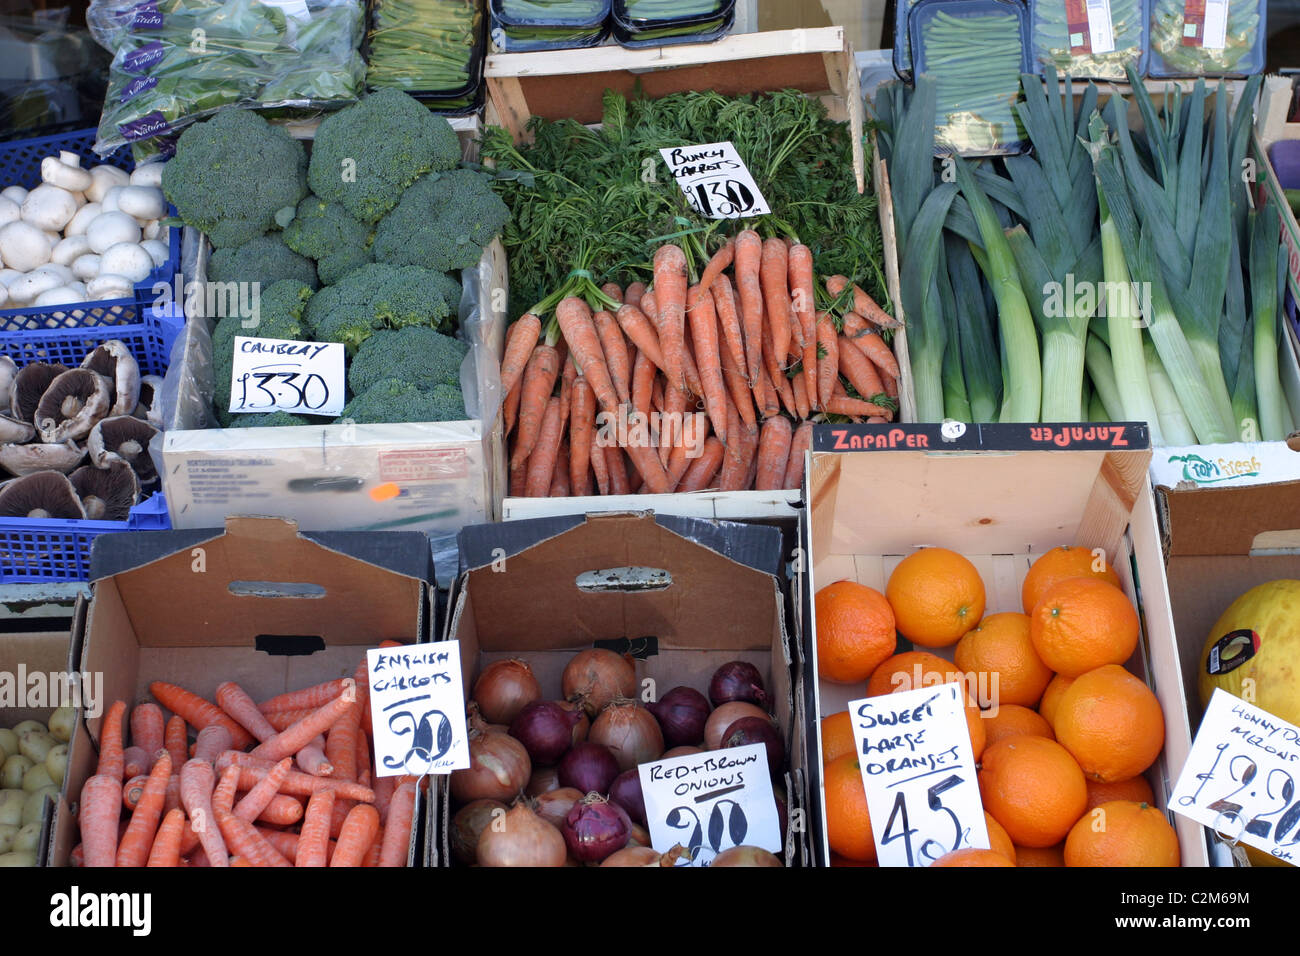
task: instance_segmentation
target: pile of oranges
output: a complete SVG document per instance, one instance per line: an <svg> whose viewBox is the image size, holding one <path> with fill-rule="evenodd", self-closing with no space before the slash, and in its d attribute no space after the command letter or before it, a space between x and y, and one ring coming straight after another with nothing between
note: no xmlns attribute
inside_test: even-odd
<svg viewBox="0 0 1300 956"><path fill-rule="evenodd" d="M1086 549L1059 546L1035 560L1022 588L1023 612L986 613L986 590L976 567L961 554L942 548L924 548L903 559L890 576L884 593L848 580L824 586L815 596L818 667L823 680L864 686L862 696L876 696L952 680L968 686L967 719L992 850L959 850L933 864L948 866L1179 866L1178 839L1143 775L1158 757L1164 742L1164 716L1155 694L1123 666L1137 648L1140 621L1115 572L1100 555ZM876 853L850 717L846 710L821 720L827 836L836 865L874 865ZM919 649L896 654L898 634ZM953 647L952 662L924 649Z"/></svg>

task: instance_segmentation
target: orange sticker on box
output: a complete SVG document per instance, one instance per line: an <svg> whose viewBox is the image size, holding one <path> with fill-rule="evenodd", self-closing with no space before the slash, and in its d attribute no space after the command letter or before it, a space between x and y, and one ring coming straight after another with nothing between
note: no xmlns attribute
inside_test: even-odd
<svg viewBox="0 0 1300 956"><path fill-rule="evenodd" d="M470 471L467 451L463 448L447 448L443 449L417 449L380 452L379 457L380 479L387 482L414 482L466 478Z"/></svg>
<svg viewBox="0 0 1300 956"><path fill-rule="evenodd" d="M383 502L399 496L402 493L400 488L396 483L388 482L372 488L369 492L369 496L376 502Z"/></svg>

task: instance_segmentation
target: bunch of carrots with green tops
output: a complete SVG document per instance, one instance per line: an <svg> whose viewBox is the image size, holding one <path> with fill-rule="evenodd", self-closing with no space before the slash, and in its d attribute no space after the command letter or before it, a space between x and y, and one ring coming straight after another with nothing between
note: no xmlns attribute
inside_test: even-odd
<svg viewBox="0 0 1300 956"><path fill-rule="evenodd" d="M405 866L415 814L417 778L376 775L371 756L371 726L366 663L363 659L353 678L337 679L255 703L237 683L227 682L216 688L216 704L174 684L153 682L149 691L159 703L145 702L131 709L120 699L107 710L101 729L97 768L81 788L77 810L82 842L72 850L71 865L88 867L263 866ZM189 730L198 731L190 744Z"/></svg>
<svg viewBox="0 0 1300 956"><path fill-rule="evenodd" d="M511 436L509 495L531 497L799 488L814 421L890 422L896 413L900 368L885 336L898 324L860 288L841 275L816 281L810 247L745 229L730 238L712 257L696 279L681 246L670 243L659 246L653 255L653 284L596 285L590 273L577 269L557 291L520 317L509 329L502 368L506 433Z"/></svg>

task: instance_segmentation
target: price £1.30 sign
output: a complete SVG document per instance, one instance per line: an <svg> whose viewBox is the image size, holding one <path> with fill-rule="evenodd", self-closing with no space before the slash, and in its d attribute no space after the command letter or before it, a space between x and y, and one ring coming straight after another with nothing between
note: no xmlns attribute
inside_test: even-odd
<svg viewBox="0 0 1300 956"><path fill-rule="evenodd" d="M693 208L702 215L714 219L748 218L770 213L770 209L748 169L731 142L721 142L693 146L666 148L660 150L670 172Z"/></svg>
<svg viewBox="0 0 1300 956"><path fill-rule="evenodd" d="M236 336L232 368L230 413L267 413L276 411L333 417L341 414L345 403L345 347L339 343L319 343Z"/></svg>

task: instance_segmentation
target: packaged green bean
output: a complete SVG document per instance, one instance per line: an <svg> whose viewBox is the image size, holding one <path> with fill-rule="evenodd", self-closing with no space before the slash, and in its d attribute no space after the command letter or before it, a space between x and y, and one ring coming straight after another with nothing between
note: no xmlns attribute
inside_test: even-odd
<svg viewBox="0 0 1300 956"><path fill-rule="evenodd" d="M1147 21L1144 0L1029 0L1034 72L1043 75L1046 66L1078 79L1125 80L1127 66L1132 64L1140 77L1145 74L1147 45L1145 35Z"/></svg>
<svg viewBox="0 0 1300 956"><path fill-rule="evenodd" d="M1205 76L1216 77L1240 77L1262 72L1265 68L1266 50L1266 0L1150 0L1150 76L1164 78Z"/></svg>
<svg viewBox="0 0 1300 956"><path fill-rule="evenodd" d="M587 47L599 44L608 36L611 0L491 0L490 8L492 17L491 33L493 42L500 50L511 52Z"/></svg>
<svg viewBox="0 0 1300 956"><path fill-rule="evenodd" d="M484 0L372 0L370 29L367 37L368 53L367 86L372 89L395 87L423 99L422 93L444 98L471 98L480 84L486 41Z"/></svg>
<svg viewBox="0 0 1300 956"><path fill-rule="evenodd" d="M734 23L734 0L613 0L611 22L613 36L620 45L632 49L643 47L714 41L726 35Z"/></svg>

